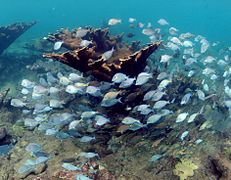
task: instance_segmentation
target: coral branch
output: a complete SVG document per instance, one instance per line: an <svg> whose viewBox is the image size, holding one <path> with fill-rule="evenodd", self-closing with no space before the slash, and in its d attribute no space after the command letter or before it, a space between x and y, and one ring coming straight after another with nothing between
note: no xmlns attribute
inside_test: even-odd
<svg viewBox="0 0 231 180"><path fill-rule="evenodd" d="M114 57L112 62L107 61L102 57L97 55L94 48L90 48L86 47L81 49L68 52L61 54L44 54L43 57L46 58L51 58L59 61L80 71L84 72L88 72L97 78L101 80L105 80L110 81L113 75L118 72L122 72L128 75L133 76L137 75L140 72L142 72L146 65L146 61L149 56L159 47L160 43L161 42L157 42L151 44L136 52L130 55L123 58L118 58Z"/></svg>

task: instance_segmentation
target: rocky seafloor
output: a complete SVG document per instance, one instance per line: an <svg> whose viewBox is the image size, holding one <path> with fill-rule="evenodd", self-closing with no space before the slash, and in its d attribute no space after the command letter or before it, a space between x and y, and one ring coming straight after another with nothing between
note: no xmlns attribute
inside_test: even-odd
<svg viewBox="0 0 231 180"><path fill-rule="evenodd" d="M197 90L203 89L202 78L198 76L191 78L182 70L174 73L162 99L169 102L165 107L159 109L151 108L150 112L145 112L155 105L155 101L142 99L149 91L157 89L162 81L158 79L158 75L162 72L172 73L165 68L167 67L157 64L166 47L160 47L147 61L147 65L152 76L147 82L137 87L134 84L127 88L119 88L117 84L113 84L94 78L94 74L85 74L76 83L70 80L70 73L81 74L80 72L60 63L42 58L43 52L53 52L53 45L43 40L36 40L30 43L18 42L18 46L12 46L7 53L2 55L3 62L5 72L1 74L1 82L5 82L1 90L0 113L0 148L3 153L0 157L0 179L52 179L97 179L101 180L124 179L181 179L231 179L231 155L230 124L229 111L224 104L222 88L218 85L205 93L206 97L201 97ZM103 96L109 92L118 92L122 102L112 107L104 107L100 106ZM80 93L71 93L67 90L68 86L79 88ZM183 96L191 92L191 97L185 104L181 104ZM125 56L130 50L122 44L116 51L122 52L123 47L126 51ZM85 89L90 86L100 88L93 93ZM148 104L144 111L137 110L140 105ZM161 116L158 120L149 118L156 114ZM54 94L50 93L51 87L59 90ZM23 82L32 83L33 87L26 87ZM57 103L51 106L51 100L57 100L62 103ZM110 42L108 47L104 47L105 51L111 49ZM20 100L18 104L14 104L11 100ZM12 85L7 84L12 76ZM190 122L188 117L183 119L183 115L191 117ZM101 50L96 50L97 58L101 56L97 54ZM18 66L19 71L12 73ZM206 80L210 87L211 80ZM105 74L110 77L114 74ZM129 117L129 122L124 120ZM177 55L174 59L180 59ZM8 60L14 60L14 64ZM8 93L7 88L11 89Z"/></svg>

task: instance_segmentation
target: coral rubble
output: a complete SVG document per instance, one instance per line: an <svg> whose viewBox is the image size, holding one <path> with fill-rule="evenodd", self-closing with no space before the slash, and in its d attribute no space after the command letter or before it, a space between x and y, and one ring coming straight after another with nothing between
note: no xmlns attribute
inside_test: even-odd
<svg viewBox="0 0 231 180"><path fill-rule="evenodd" d="M26 31L36 23L36 22L27 23L21 22L23 23L16 23L6 26L4 26L0 27L0 54L2 54L4 50L8 48L14 41Z"/></svg>

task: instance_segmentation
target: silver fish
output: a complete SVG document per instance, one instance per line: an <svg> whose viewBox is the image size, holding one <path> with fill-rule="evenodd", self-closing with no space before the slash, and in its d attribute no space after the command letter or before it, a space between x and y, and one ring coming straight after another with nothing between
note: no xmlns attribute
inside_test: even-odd
<svg viewBox="0 0 231 180"><path fill-rule="evenodd" d="M189 114L190 113L182 113L178 115L176 119L176 123L183 122Z"/></svg>
<svg viewBox="0 0 231 180"><path fill-rule="evenodd" d="M180 104L183 105L188 103L192 95L192 93L188 93L184 95L182 99Z"/></svg>
<svg viewBox="0 0 231 180"><path fill-rule="evenodd" d="M80 138L80 142L86 143L91 141L96 139L95 138L95 137L88 136L84 136Z"/></svg>
<svg viewBox="0 0 231 180"><path fill-rule="evenodd" d="M104 53L103 52L102 58L103 56L104 60L107 60L111 58L113 54L113 53L115 50L113 46L111 50L107 51Z"/></svg>
<svg viewBox="0 0 231 180"><path fill-rule="evenodd" d="M152 101L159 101L165 94L166 96L166 93L158 90L158 91L155 92L152 97Z"/></svg>
<svg viewBox="0 0 231 180"><path fill-rule="evenodd" d="M203 91L199 90L197 90L197 94L199 99L203 101L205 100L205 95Z"/></svg>
<svg viewBox="0 0 231 180"><path fill-rule="evenodd" d="M129 78L124 81L120 83L122 84L119 85L119 88L128 88L129 87L134 83L135 79L136 78Z"/></svg>
<svg viewBox="0 0 231 180"><path fill-rule="evenodd" d="M90 94L92 96L97 97L102 96L102 94L99 88L94 86L88 86L86 90L86 93Z"/></svg>
<svg viewBox="0 0 231 180"><path fill-rule="evenodd" d="M148 92L144 95L143 101L147 101L151 99L156 92L155 90L152 90Z"/></svg>
<svg viewBox="0 0 231 180"><path fill-rule="evenodd" d="M95 119L96 123L97 124L95 125L102 126L107 123L111 121L107 118L101 115L96 115Z"/></svg>
<svg viewBox="0 0 231 180"><path fill-rule="evenodd" d="M147 119L147 124L152 124L157 122L161 119L162 115L158 114L155 114L151 116Z"/></svg>
<svg viewBox="0 0 231 180"><path fill-rule="evenodd" d="M54 45L54 50L59 50L64 42L65 41L57 41Z"/></svg>
<svg viewBox="0 0 231 180"><path fill-rule="evenodd" d="M123 124L130 125L136 123L140 123L140 121L134 118L130 117L125 117L122 121Z"/></svg>
<svg viewBox="0 0 231 180"><path fill-rule="evenodd" d="M124 74L122 73L117 73L113 76L112 81L112 82L116 83L120 83L126 80L127 79L129 78Z"/></svg>
<svg viewBox="0 0 231 180"><path fill-rule="evenodd" d="M185 133L184 131L180 137L181 140L183 141L186 136L188 136L189 132L190 131L185 131Z"/></svg>
<svg viewBox="0 0 231 180"><path fill-rule="evenodd" d="M166 106L166 105L170 103L169 101L159 100L161 101L158 101L154 104L153 109L160 109Z"/></svg>
<svg viewBox="0 0 231 180"><path fill-rule="evenodd" d="M139 74L136 80L135 86L136 85L142 85L146 83L146 81L147 83L149 79L152 78L152 74L144 72L143 72Z"/></svg>
<svg viewBox="0 0 231 180"><path fill-rule="evenodd" d="M157 76L157 80L162 80L168 78L169 76L166 72L162 72Z"/></svg>

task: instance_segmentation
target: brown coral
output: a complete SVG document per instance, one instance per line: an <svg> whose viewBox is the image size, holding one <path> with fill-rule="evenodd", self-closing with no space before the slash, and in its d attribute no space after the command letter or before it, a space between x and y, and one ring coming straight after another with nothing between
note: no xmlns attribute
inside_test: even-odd
<svg viewBox="0 0 231 180"><path fill-rule="evenodd" d="M160 42L153 43L133 53L138 47L140 43L134 43L130 46L123 42L122 41L123 34L115 36L109 34L109 28L101 29L95 29L88 27L84 28L80 28L70 31L67 29L63 29L57 33L48 35L47 40L53 43L59 41L63 41L62 46L72 51L61 54L52 53L44 54L43 57L47 58L51 58L57 60L82 72L86 72L89 74L94 76L98 79L103 80L110 81L114 74L120 72L124 73L130 76L135 76L139 73L143 71L146 65L146 61L149 56L160 46ZM110 58L106 60L102 55L107 51L111 50L113 47L115 50ZM81 47L80 44L83 39L93 42L90 46L86 47ZM80 30L85 30L86 33L81 38L77 35Z"/></svg>
<svg viewBox="0 0 231 180"><path fill-rule="evenodd" d="M55 53L48 54L44 54L43 57L47 58L51 58L57 60L74 68L80 71L84 72L88 72L94 76L99 79L104 80L110 81L114 74L120 72L133 76L137 75L140 72L142 72L146 65L146 61L149 56L159 47L160 43L161 42L156 42L158 43L153 43L134 53L126 57L122 58L111 57L114 59L111 63L110 61L112 60L104 61L106 60L102 57L96 55L98 54L96 53L94 48L90 48L86 47L76 50L68 52L61 54L53 54Z"/></svg>

